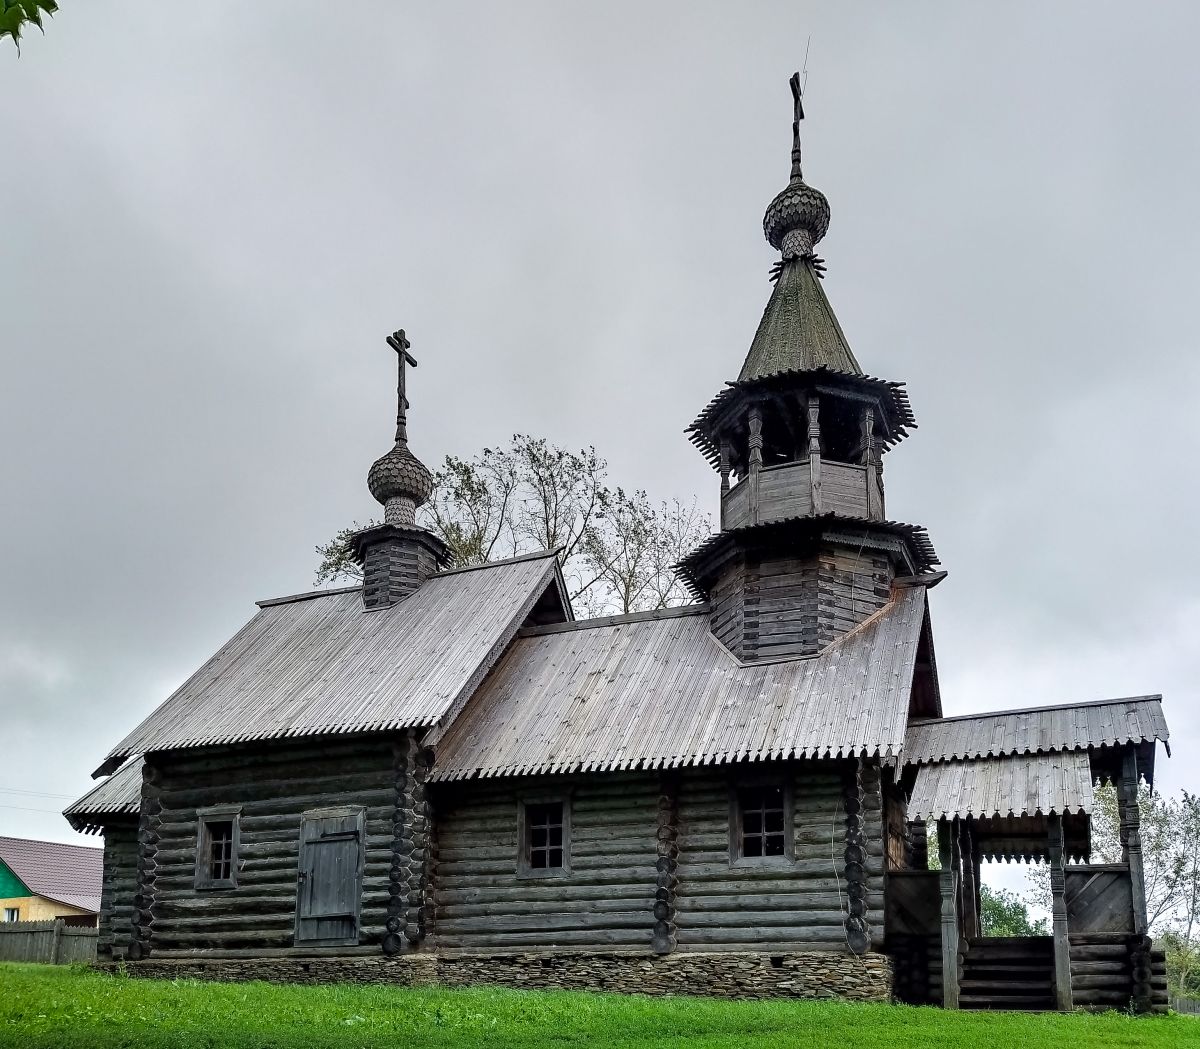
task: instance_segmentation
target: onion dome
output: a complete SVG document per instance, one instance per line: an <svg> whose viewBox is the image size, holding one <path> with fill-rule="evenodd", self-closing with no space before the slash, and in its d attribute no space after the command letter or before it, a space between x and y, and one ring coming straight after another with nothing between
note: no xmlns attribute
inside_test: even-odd
<svg viewBox="0 0 1200 1049"><path fill-rule="evenodd" d="M372 464L368 474L368 487L373 497L385 507L385 523L413 525L417 508L427 502L433 487L432 474L409 449L406 443L398 441L390 451Z"/></svg>
<svg viewBox="0 0 1200 1049"><path fill-rule="evenodd" d="M804 182L802 177L799 123L804 117L798 72L790 80L794 104L793 137L791 175L789 183L772 201L766 211L763 223L765 237L772 246L781 251L784 260L811 255L814 247L826 234L830 219L829 204L824 194Z"/></svg>
<svg viewBox="0 0 1200 1049"><path fill-rule="evenodd" d="M429 469L407 448L406 415L408 404L406 396L406 365L416 366L416 361L408 352L410 345L402 329L390 335L387 341L399 356L398 408L395 446L371 465L367 480L371 495L385 507L385 524L413 526L416 509L428 501L433 489L433 479Z"/></svg>

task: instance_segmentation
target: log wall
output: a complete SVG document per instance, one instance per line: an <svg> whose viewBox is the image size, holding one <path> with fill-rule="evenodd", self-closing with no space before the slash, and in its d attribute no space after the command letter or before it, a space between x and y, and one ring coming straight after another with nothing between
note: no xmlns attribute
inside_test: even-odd
<svg viewBox="0 0 1200 1049"><path fill-rule="evenodd" d="M869 944L881 945L884 860L882 799L877 766L832 761L758 764L737 769L682 769L671 775L633 773L433 784L434 865L431 874L433 906L429 945L444 950L636 947L658 951L847 949L849 910L860 911ZM783 773L792 791L793 858L730 863L731 791L736 776L763 777ZM556 785L569 790L571 799L570 873L561 877L522 877L518 872L518 799L554 796ZM853 830L859 845L847 856L847 835ZM852 797L860 811L847 812Z"/></svg>
<svg viewBox="0 0 1200 1049"><path fill-rule="evenodd" d="M787 862L729 863L730 776L726 769L683 770L679 800L677 938L680 950L712 949L744 950L784 944L797 949L827 948L847 949L846 800L850 763L787 763L784 767L792 789L793 859ZM881 806L877 776L868 778L862 827L866 856L866 920L874 937L883 935L881 914L883 862ZM770 772L771 766L763 764L740 770L752 776Z"/></svg>
<svg viewBox="0 0 1200 1049"><path fill-rule="evenodd" d="M432 795L436 841L432 874L433 912L431 944L444 950L572 946L612 946L651 947L656 881L659 777L630 773L604 776L491 780L436 785ZM562 791L570 794L570 873L565 876L521 877L518 873L518 799L556 796Z"/></svg>
<svg viewBox="0 0 1200 1049"><path fill-rule="evenodd" d="M860 950L881 944L883 931L884 821L878 764L860 761L782 762L657 773L627 773L436 783L417 796L414 740L400 735L393 739L290 743L149 756L147 790L158 805L152 863L135 848L134 828L113 829L106 854L105 957L120 957L129 938L136 877L149 886L136 933L143 957L169 958L213 953L270 954L307 953L294 945L299 819L308 810L342 805L365 806L365 862L358 946L338 953L587 949L632 949L639 952ZM731 799L735 783L782 776L791 791L791 857L730 862ZM518 867L518 799L545 800L562 792L570 797L569 867L565 875L531 876ZM197 809L240 805L237 888L195 888ZM407 810L431 806L427 835ZM429 857L424 878L416 868L422 855Z"/></svg>
<svg viewBox="0 0 1200 1049"><path fill-rule="evenodd" d="M365 807L365 859L360 916L359 949L379 949L388 915L390 870L395 839L397 741L378 737L369 739L276 742L266 747L238 747L152 754L147 759L160 805L149 948L158 956L206 950L279 950L292 948L295 923L299 829L301 814L310 809L349 805ZM196 889L197 809L217 805L240 805L237 888Z"/></svg>
<svg viewBox="0 0 1200 1049"><path fill-rule="evenodd" d="M763 556L751 549L730 560L710 589L713 635L740 658L748 661L813 655L883 608L890 600L893 569L887 556L877 551L830 545L812 552L785 557Z"/></svg>
<svg viewBox="0 0 1200 1049"><path fill-rule="evenodd" d="M124 958L132 930L138 851L136 822L132 820L126 823L111 823L104 828L104 852L102 864L102 886L96 952L99 959Z"/></svg>

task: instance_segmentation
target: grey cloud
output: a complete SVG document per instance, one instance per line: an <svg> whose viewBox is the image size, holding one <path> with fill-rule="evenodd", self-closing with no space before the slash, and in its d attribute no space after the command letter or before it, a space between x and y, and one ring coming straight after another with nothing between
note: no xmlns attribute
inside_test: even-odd
<svg viewBox="0 0 1200 1049"><path fill-rule="evenodd" d="M1193 351L1197 211L1195 5L1060 4L1048 9L913 5L667 4L429 6L366 2L331 24L326 4L143 5L134 17L95 5L69 5L16 56L3 49L1 286L3 290L0 650L39 653L68 676L0 673L0 786L74 795L107 748L251 615L252 600L309 586L317 541L372 510L364 471L389 442L393 378L382 335L403 324L414 340L412 444L428 463L528 430L568 445L596 444L621 483L715 504L716 482L681 430L739 366L769 291L760 213L787 174L790 107L785 82L811 40L805 172L832 200L827 291L860 359L873 375L908 380L921 429L887 458L890 516L927 524L952 577L932 594L945 703L955 710L1163 690L1180 754L1200 736L1193 696L1197 568L1189 544L1198 505L1191 457L1198 372ZM0 810L4 832L70 838L48 800ZM1164 787L1186 784L1186 762L1164 762Z"/></svg>

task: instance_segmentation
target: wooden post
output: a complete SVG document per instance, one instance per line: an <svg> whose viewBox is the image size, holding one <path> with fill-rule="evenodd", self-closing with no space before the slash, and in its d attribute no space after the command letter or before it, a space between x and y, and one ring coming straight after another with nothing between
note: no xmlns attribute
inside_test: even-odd
<svg viewBox="0 0 1200 1049"><path fill-rule="evenodd" d="M55 919L52 934L51 964L59 964L61 961L61 948L63 928L65 923L63 919L60 917Z"/></svg>
<svg viewBox="0 0 1200 1049"><path fill-rule="evenodd" d="M875 416L873 408L869 406L864 409L862 420L862 463L865 467L867 520L883 520L882 491L879 478L881 467L874 431Z"/></svg>
<svg viewBox="0 0 1200 1049"><path fill-rule="evenodd" d="M1148 919L1140 829L1140 812L1138 800L1138 782L1139 776L1135 748L1127 745L1122 758L1122 766L1117 791L1119 811L1119 826L1123 862L1127 865L1131 883L1133 907L1133 928L1136 935L1145 935L1148 927Z"/></svg>
<svg viewBox="0 0 1200 1049"><path fill-rule="evenodd" d="M811 513L816 516L822 512L821 467L821 451L819 409L819 400L817 394L809 394L807 404L808 428L807 433L811 499Z"/></svg>
<svg viewBox="0 0 1200 1049"><path fill-rule="evenodd" d="M725 498L730 489L730 470L731 448L730 443L727 437L722 437L719 446L720 494L720 521L721 529L724 530L726 523L725 517L726 513Z"/></svg>
<svg viewBox="0 0 1200 1049"><path fill-rule="evenodd" d="M866 876L867 850L863 821L866 770L862 758L857 758L850 767L844 789L844 809L846 813L845 845L843 856L845 861L844 874L846 883L847 911L845 919L846 942L852 952L858 955L865 954L871 947L871 930L869 922L869 896Z"/></svg>
<svg viewBox="0 0 1200 1049"><path fill-rule="evenodd" d="M960 829L958 838L962 869L961 896L961 924L962 934L969 939L980 935L980 916L977 902L978 892L971 828L964 820L960 825Z"/></svg>
<svg viewBox="0 0 1200 1049"><path fill-rule="evenodd" d="M1054 946L1055 987L1057 1007L1061 1011L1070 1011L1073 1007L1069 935L1065 898L1064 835L1061 815L1051 815L1049 819L1049 855L1052 902L1052 926Z"/></svg>
<svg viewBox="0 0 1200 1049"><path fill-rule="evenodd" d="M759 502L759 474L762 464L762 406L756 403L749 410L749 447L747 484L749 524L758 524Z"/></svg>
<svg viewBox="0 0 1200 1049"><path fill-rule="evenodd" d="M957 1009L959 1005L959 984L958 967L959 945L957 902L958 891L956 865L957 839L950 821L941 818L938 823L938 843L941 868L939 878L941 894L941 930L943 1006L948 1009Z"/></svg>

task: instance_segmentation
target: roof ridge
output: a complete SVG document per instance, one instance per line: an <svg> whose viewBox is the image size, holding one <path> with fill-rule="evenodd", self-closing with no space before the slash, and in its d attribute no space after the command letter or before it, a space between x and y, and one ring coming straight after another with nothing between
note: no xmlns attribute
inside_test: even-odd
<svg viewBox="0 0 1200 1049"><path fill-rule="evenodd" d="M361 591L362 587L360 583L359 585L304 592L273 598L257 600L254 602L260 609L283 604Z"/></svg>
<svg viewBox="0 0 1200 1049"><path fill-rule="evenodd" d="M558 553L557 548L552 550L544 550L513 556L508 558L442 570L429 577L433 578L497 567L554 556Z"/></svg>
<svg viewBox="0 0 1200 1049"><path fill-rule="evenodd" d="M1141 696L1113 698L1062 704L1048 704L1037 706L956 715L947 717L914 719L910 721L910 727L991 717L1100 706L1122 703L1162 702L1162 694L1149 694Z"/></svg>
<svg viewBox="0 0 1200 1049"><path fill-rule="evenodd" d="M517 632L519 637L527 637L569 632L639 622L652 621L704 614L710 611L710 604L701 602L681 606L677 606L643 612L576 620L567 623L542 625L525 628Z"/></svg>

